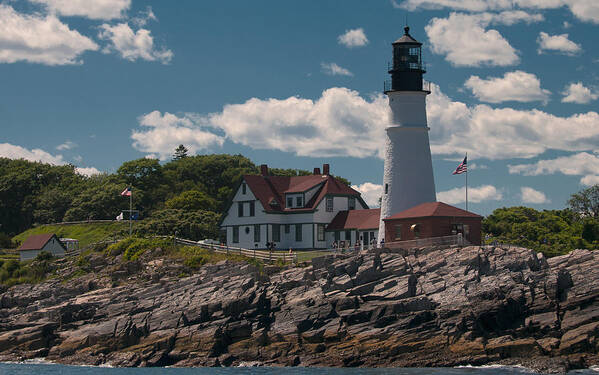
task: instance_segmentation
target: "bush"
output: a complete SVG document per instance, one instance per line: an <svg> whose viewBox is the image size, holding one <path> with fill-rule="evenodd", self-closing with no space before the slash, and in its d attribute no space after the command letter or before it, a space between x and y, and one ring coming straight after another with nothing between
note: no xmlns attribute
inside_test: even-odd
<svg viewBox="0 0 599 375"><path fill-rule="evenodd" d="M49 252L45 251L41 251L35 258L35 261L47 261L52 259L53 257L53 255Z"/></svg>
<svg viewBox="0 0 599 375"><path fill-rule="evenodd" d="M163 239L155 238L149 239L133 237L129 237L114 244L109 246L106 250L107 255L116 255L123 254L123 258L126 260L136 260L146 251L150 249L160 248L165 249L172 247L171 241L167 239Z"/></svg>

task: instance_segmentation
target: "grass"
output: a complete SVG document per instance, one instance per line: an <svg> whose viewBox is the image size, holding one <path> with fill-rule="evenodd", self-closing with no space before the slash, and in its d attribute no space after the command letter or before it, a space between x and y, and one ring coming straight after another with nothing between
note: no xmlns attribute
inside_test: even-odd
<svg viewBox="0 0 599 375"><path fill-rule="evenodd" d="M60 238L64 237L78 239L80 248L82 248L92 243L101 241L113 238L127 232L129 223L124 222L109 222L105 223L91 223L63 225L48 224L32 228L13 237L13 241L19 241L20 244L32 235L50 233L54 233Z"/></svg>
<svg viewBox="0 0 599 375"><path fill-rule="evenodd" d="M294 254L297 254L297 261L299 262L303 262L310 261L312 258L327 255L334 254L330 251L325 251L311 250L309 251L294 251ZM286 254L289 252L287 251L276 251L277 253Z"/></svg>

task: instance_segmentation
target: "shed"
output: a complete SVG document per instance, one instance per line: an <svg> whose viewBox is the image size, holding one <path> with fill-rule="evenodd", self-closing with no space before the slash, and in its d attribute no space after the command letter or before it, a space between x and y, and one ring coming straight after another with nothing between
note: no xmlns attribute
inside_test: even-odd
<svg viewBox="0 0 599 375"><path fill-rule="evenodd" d="M18 249L21 261L34 259L37 255L43 251L49 252L55 257L62 257L65 255L66 249L64 245L55 234L50 233L46 234L33 235L27 238L24 242Z"/></svg>
<svg viewBox="0 0 599 375"><path fill-rule="evenodd" d="M461 233L467 241L475 245L481 245L481 238L482 216L447 204L442 202L427 202L408 209L389 217L383 219L385 223L385 243L436 237L441 237L459 234Z"/></svg>

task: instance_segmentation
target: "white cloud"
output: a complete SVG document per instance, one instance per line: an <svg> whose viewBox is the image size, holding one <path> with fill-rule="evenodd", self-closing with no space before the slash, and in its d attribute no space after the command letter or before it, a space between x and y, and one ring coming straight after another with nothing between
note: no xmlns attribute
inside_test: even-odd
<svg viewBox="0 0 599 375"><path fill-rule="evenodd" d="M330 63L326 63L322 62L321 65L322 70L325 74L332 75L354 76L352 75L354 74L347 69L346 69L332 62Z"/></svg>
<svg viewBox="0 0 599 375"><path fill-rule="evenodd" d="M139 12L138 16L135 17L131 19L131 22L136 25L136 26L141 27L145 26L149 21L156 21L158 20L156 16L153 11L151 6L147 6L145 11L143 11Z"/></svg>
<svg viewBox="0 0 599 375"><path fill-rule="evenodd" d="M93 167L76 167L75 169L76 173L89 177L95 175L101 174L102 172L97 169Z"/></svg>
<svg viewBox="0 0 599 375"><path fill-rule="evenodd" d="M512 9L516 7L527 9L554 9L567 6L570 10L579 20L599 23L599 3L595 0L406 0L400 4L400 6L412 11L419 9L437 9L448 8L454 10L459 10L477 12L492 10L493 11Z"/></svg>
<svg viewBox="0 0 599 375"><path fill-rule="evenodd" d="M381 198L383 189L382 185L369 182L366 182L359 185L352 185L352 188L360 192L363 199L371 208L380 206L379 199Z"/></svg>
<svg viewBox="0 0 599 375"><path fill-rule="evenodd" d="M67 164L62 155L53 155L41 149L32 149L30 150L23 147L6 143L0 143L0 157L12 159L22 159L34 162L38 162L55 165L63 165ZM82 175L89 176L102 173L97 169L93 167L76 167L75 171Z"/></svg>
<svg viewBox="0 0 599 375"><path fill-rule="evenodd" d="M277 150L301 156L320 157L342 156L357 157L383 157L385 133L385 128L389 123L388 99L380 93L364 99L357 91L338 87L325 90L319 98L313 100L299 97L291 97L284 99L266 99L252 98L243 103L226 105L222 111L210 114L190 114L180 117L155 111L154 121L141 124L149 129L136 131L134 136L140 150L169 156L179 143L187 144L186 137L193 137L197 134L202 141L197 143L197 149L214 146L224 139L255 149ZM427 115L432 153L446 157L462 157L467 152L472 161L485 158L491 160L535 157L550 149L581 152L596 149L599 142L599 114L593 111L562 117L538 110L518 110L510 108L494 108L483 104L468 106L445 95L438 86L432 84L432 94L427 97ZM167 122L156 130L175 128L185 132L185 136L172 140L179 131L152 132L152 124ZM348 143L347 139L360 139L360 141ZM162 146L158 147L163 140L171 140ZM172 125L168 121L178 122L176 126ZM148 137L156 139L146 141Z"/></svg>
<svg viewBox="0 0 599 375"><path fill-rule="evenodd" d="M360 47L365 46L369 41L365 34L363 28L354 29L346 30L346 32L338 37L338 43L344 45L349 48Z"/></svg>
<svg viewBox="0 0 599 375"><path fill-rule="evenodd" d="M588 175L581 178L580 182L582 185L589 186L593 186L599 184L599 175Z"/></svg>
<svg viewBox="0 0 599 375"><path fill-rule="evenodd" d="M508 165L509 174L521 174L527 176L533 176L553 174L558 172L567 175L576 175L599 174L599 156L585 152L575 154L548 160L539 160L538 162L530 164Z"/></svg>
<svg viewBox="0 0 599 375"><path fill-rule="evenodd" d="M496 201L503 199L502 193L492 185L483 185L476 187L470 187L468 190L468 201L474 203L479 203L485 201L495 200ZM460 187L437 193L437 199L438 201L450 204L457 204L465 202L465 187Z"/></svg>
<svg viewBox="0 0 599 375"><path fill-rule="evenodd" d="M49 0L28 0L31 2L45 5L50 12L65 16L77 16L86 17L92 19L98 19L107 20L124 17L125 13L131 6L131 0Z"/></svg>
<svg viewBox="0 0 599 375"><path fill-rule="evenodd" d="M564 97L561 102L584 104L588 103L599 98L599 93L588 88L584 86L582 82L578 82L576 83L570 83L570 85L566 87L563 93Z"/></svg>
<svg viewBox="0 0 599 375"><path fill-rule="evenodd" d="M115 49L124 59L131 61L141 59L149 61L159 61L164 64L168 64L171 60L173 56L173 51L164 48L156 49L154 45L154 39L149 30L141 28L135 32L127 23L120 23L113 26L106 24L101 24L98 38L109 41L109 45L103 51L108 52Z"/></svg>
<svg viewBox="0 0 599 375"><path fill-rule="evenodd" d="M581 51L581 46L568 39L568 34L550 35L544 32L540 32L536 42L539 44L538 53L541 54L545 51L556 51L556 52L568 55L575 55Z"/></svg>
<svg viewBox="0 0 599 375"><path fill-rule="evenodd" d="M429 123L431 140L431 149L434 154L451 155L462 155L467 152L472 158L505 159L534 157L550 149L566 151L581 151L594 150L599 142L599 113L593 112L574 114L568 117L560 117L538 110L518 110L510 108L495 108L482 104L470 107L463 103L452 100L441 92L437 86L433 86L433 93L427 100L427 115Z"/></svg>
<svg viewBox="0 0 599 375"><path fill-rule="evenodd" d="M69 150L74 148L77 147L77 144L69 140L68 140L64 142L64 143L57 146L56 149L61 151L64 150Z"/></svg>
<svg viewBox="0 0 599 375"><path fill-rule="evenodd" d="M495 19L491 17L458 13L451 13L448 18L433 18L425 28L433 53L445 55L446 60L456 66L479 66L483 65L494 66L505 66L517 64L519 60L517 52L497 30L488 30L484 29ZM500 17L494 20L499 22Z"/></svg>
<svg viewBox="0 0 599 375"><path fill-rule="evenodd" d="M540 204L546 203L550 203L546 196L543 192L536 190L530 187L521 187L521 198L523 203Z"/></svg>
<svg viewBox="0 0 599 375"><path fill-rule="evenodd" d="M140 125L145 128L133 131L131 137L134 140L133 147L140 151L152 154L152 158L158 157L163 160L171 157L175 149L178 145L183 144L188 148L191 153L195 153L199 150L217 146L222 146L224 142L224 138L205 130L200 126L196 125L191 119L185 116L181 117L165 112L164 115L157 111L153 111L139 118Z"/></svg>
<svg viewBox="0 0 599 375"><path fill-rule="evenodd" d="M81 63L80 56L86 51L93 51L98 50L99 46L90 39L71 29L54 15L42 16L38 14L29 15L16 12L13 8L7 5L0 4L0 63L13 63L20 61L50 65L58 65L77 64Z"/></svg>
<svg viewBox="0 0 599 375"><path fill-rule="evenodd" d="M67 163L64 160L62 155L53 155L43 150L39 149L35 149L29 150L20 146L14 145L7 143L0 143L0 157L3 157L11 159L23 159L34 162L39 162L57 165L62 165Z"/></svg>
<svg viewBox="0 0 599 375"><path fill-rule="evenodd" d="M381 145L384 138L384 129L389 120L387 98L380 93L367 100L361 97L358 92L344 88L331 88L324 91L321 97L315 100L292 97L285 99L261 99L253 98L241 104L226 105L220 113L211 114L205 121L213 127L223 131L230 141L258 149L271 149L294 153L301 156L323 157L340 156L366 157L375 155L380 156L383 152ZM349 139L360 139L360 141L347 143Z"/></svg>
<svg viewBox="0 0 599 375"><path fill-rule="evenodd" d="M567 4L574 15L579 19L583 21L587 21L595 23L599 23L599 3L595 0L564 0Z"/></svg>
<svg viewBox="0 0 599 375"><path fill-rule="evenodd" d="M525 102L540 101L547 102L551 91L541 88L540 80L535 75L521 71L506 72L502 78L496 77L492 77L488 79L482 79L477 76L472 76L465 82L465 86L470 89L474 95L480 100L485 102L496 103L507 101L514 101Z"/></svg>

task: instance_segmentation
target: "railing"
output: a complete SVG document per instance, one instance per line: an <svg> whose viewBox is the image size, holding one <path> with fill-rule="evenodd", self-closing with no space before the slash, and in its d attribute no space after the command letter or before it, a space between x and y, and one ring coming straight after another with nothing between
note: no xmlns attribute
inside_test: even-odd
<svg viewBox="0 0 599 375"><path fill-rule="evenodd" d="M392 85L392 81L390 80L386 80L385 79L384 84L383 92L387 92L394 91ZM431 82L423 79L422 84L422 91L431 92Z"/></svg>
<svg viewBox="0 0 599 375"><path fill-rule="evenodd" d="M384 247L390 249L405 249L421 247L438 246L452 246L450 245L467 246L471 244L462 236L460 235L452 235L448 236L425 238L413 240L399 241L389 242L384 244Z"/></svg>
<svg viewBox="0 0 599 375"><path fill-rule="evenodd" d="M267 251L247 249L222 245L200 243L193 241L174 237L174 242L178 244L189 246L195 246L205 248L220 253L235 255L239 255L270 262L275 262L278 260L285 262L297 263L297 253L280 253Z"/></svg>
<svg viewBox="0 0 599 375"><path fill-rule="evenodd" d="M426 71L427 67L427 66L426 62L421 62L420 64L412 62L409 68L415 70L421 70ZM395 69L393 63L388 61L387 64L387 72L391 73L390 72ZM401 68L405 69L405 66Z"/></svg>

